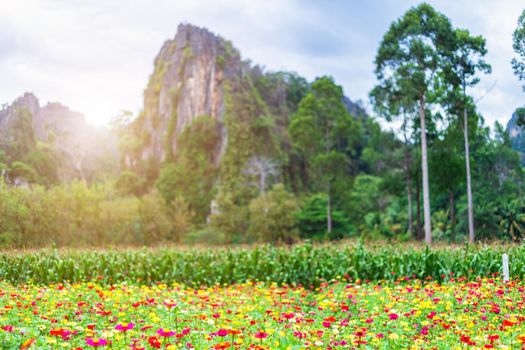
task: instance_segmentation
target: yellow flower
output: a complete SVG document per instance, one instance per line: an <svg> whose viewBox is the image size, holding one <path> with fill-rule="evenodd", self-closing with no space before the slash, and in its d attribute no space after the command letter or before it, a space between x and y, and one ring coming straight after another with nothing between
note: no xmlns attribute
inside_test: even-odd
<svg viewBox="0 0 525 350"><path fill-rule="evenodd" d="M395 333L392 333L387 337L391 340L395 340L399 339L399 335Z"/></svg>

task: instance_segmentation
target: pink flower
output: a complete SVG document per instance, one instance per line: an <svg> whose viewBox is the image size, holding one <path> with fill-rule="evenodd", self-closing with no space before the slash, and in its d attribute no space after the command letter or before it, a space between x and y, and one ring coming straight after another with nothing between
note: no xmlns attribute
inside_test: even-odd
<svg viewBox="0 0 525 350"><path fill-rule="evenodd" d="M158 334L163 337L170 337L176 334L176 332L174 331L169 330L169 329L162 328L158 330L157 333Z"/></svg>
<svg viewBox="0 0 525 350"><path fill-rule="evenodd" d="M325 321L321 324L326 328L327 328L331 327L331 323L327 321Z"/></svg>
<svg viewBox="0 0 525 350"><path fill-rule="evenodd" d="M224 337L228 335L228 331L225 329L219 329L217 333L217 335L222 336L220 337Z"/></svg>
<svg viewBox="0 0 525 350"><path fill-rule="evenodd" d="M390 313L389 316L390 320L395 320L399 317L398 315L394 313Z"/></svg>
<svg viewBox="0 0 525 350"><path fill-rule="evenodd" d="M99 338L87 338L86 341L87 345L94 347L102 347L108 344L107 340Z"/></svg>
<svg viewBox="0 0 525 350"><path fill-rule="evenodd" d="M169 308L176 307L177 305L178 304L174 301L170 299L166 299L163 304Z"/></svg>
<svg viewBox="0 0 525 350"><path fill-rule="evenodd" d="M125 332L134 328L135 324L131 322L130 323L124 324L119 324L114 328L117 330L122 331L120 332Z"/></svg>
<svg viewBox="0 0 525 350"><path fill-rule="evenodd" d="M255 338L262 339L266 338L268 335L267 333L263 332L259 332L255 334Z"/></svg>

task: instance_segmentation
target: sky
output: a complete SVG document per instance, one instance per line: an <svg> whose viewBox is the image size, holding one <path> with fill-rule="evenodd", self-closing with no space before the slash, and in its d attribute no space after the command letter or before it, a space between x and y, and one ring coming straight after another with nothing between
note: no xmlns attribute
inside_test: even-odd
<svg viewBox="0 0 525 350"><path fill-rule="evenodd" d="M153 61L164 41L174 37L179 23L186 22L201 26L232 41L244 58L273 70L295 71L310 80L321 75L331 75L353 101L362 100L369 111L368 94L376 83L373 62L380 41L392 22L421 1L403 0L207 0L0 0L0 104L9 103L26 91L35 93L42 104L53 101L60 102L81 113L93 124L104 125L124 109L138 114L142 106L142 95L153 68ZM472 34L484 36L487 40L487 61L492 64L493 74L482 77L481 84L469 92L478 100L478 107L490 126L497 120L505 125L515 109L525 104L525 94L512 71L510 61L514 55L512 48L512 33L525 4L518 0L443 0L427 2L451 19L453 26L469 29Z"/></svg>

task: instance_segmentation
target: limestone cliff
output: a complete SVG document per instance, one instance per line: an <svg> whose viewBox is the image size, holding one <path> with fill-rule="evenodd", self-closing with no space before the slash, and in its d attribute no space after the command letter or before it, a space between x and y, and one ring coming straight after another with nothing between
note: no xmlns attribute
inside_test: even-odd
<svg viewBox="0 0 525 350"><path fill-rule="evenodd" d="M232 43L206 29L187 24L180 24L174 38L165 42L154 61L154 69L144 93L144 109L133 125L142 143L140 154L141 160L154 159L161 162L177 154L177 137L199 116L209 116L216 120L221 137L215 149L215 162L219 164L227 149L228 141L232 133L226 119L230 117L233 124L246 122L251 119L251 127L268 122L265 118L272 114L274 129L269 134L281 133L280 139L286 143L286 128L290 114L294 113L300 99L305 90L301 90L307 83L304 79L292 73L280 72L268 73L259 67L242 60L239 51L233 47ZM357 104L345 98L345 104L351 113L359 117L366 116L366 112Z"/></svg>
<svg viewBox="0 0 525 350"><path fill-rule="evenodd" d="M522 164L525 164L525 133L522 128L517 124L518 118L517 114L515 112L507 124L506 130L511 140L513 148L519 152Z"/></svg>
<svg viewBox="0 0 525 350"><path fill-rule="evenodd" d="M155 60L155 68L144 94L144 110L137 121L140 126L144 143L142 158L153 157L160 160L165 160L171 152L175 153L177 145L176 138L196 117L206 115L218 120L223 138L217 149L217 158L223 152L226 141L226 132L223 127L225 107L225 89L228 82L232 82L246 74L246 66L241 61L239 52L232 47L231 43L213 34L205 29L186 24L179 25L175 38L165 42Z"/></svg>

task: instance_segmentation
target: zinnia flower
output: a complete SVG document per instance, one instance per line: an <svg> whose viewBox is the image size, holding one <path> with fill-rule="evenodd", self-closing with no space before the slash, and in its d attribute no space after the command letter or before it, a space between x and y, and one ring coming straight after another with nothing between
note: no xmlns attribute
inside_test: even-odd
<svg viewBox="0 0 525 350"><path fill-rule="evenodd" d="M102 347L108 344L107 340L99 338L87 338L86 341L87 345L95 347Z"/></svg>
<svg viewBox="0 0 525 350"><path fill-rule="evenodd" d="M162 328L158 330L157 333L158 334L163 337L170 337L176 334L176 332L165 328Z"/></svg>
<svg viewBox="0 0 525 350"><path fill-rule="evenodd" d="M134 328L135 324L131 322L130 323L124 324L119 324L114 328L117 330L122 331L120 332L125 332Z"/></svg>
<svg viewBox="0 0 525 350"><path fill-rule="evenodd" d="M257 332L255 335L255 338L262 339L266 338L268 335L267 333L260 331L261 332Z"/></svg>
<svg viewBox="0 0 525 350"><path fill-rule="evenodd" d="M163 304L169 308L176 307L177 305L178 304L174 301L170 299L166 299Z"/></svg>
<svg viewBox="0 0 525 350"><path fill-rule="evenodd" d="M153 336L152 336L148 338L148 342L150 345L151 346L156 349L160 349L162 344L161 343L157 337Z"/></svg>
<svg viewBox="0 0 525 350"><path fill-rule="evenodd" d="M28 348L37 340L34 338L30 338L23 342L21 346L20 345L20 350L30 349Z"/></svg>

